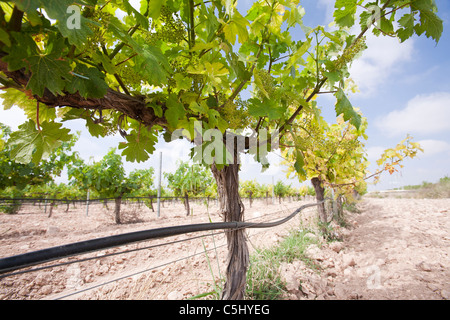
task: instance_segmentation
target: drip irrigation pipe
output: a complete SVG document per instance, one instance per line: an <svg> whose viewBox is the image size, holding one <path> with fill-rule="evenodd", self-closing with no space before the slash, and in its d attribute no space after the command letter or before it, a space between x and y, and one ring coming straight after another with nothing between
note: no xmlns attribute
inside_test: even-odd
<svg viewBox="0 0 450 320"><path fill-rule="evenodd" d="M26 253L0 259L0 274L60 259L110 248L153 239L158 239L188 233L224 229L267 228L280 225L291 219L305 208L317 206L325 201L314 203L301 206L288 216L282 219L273 222L263 223L241 222L229 222L207 223L184 225L159 228L134 232L99 238L63 245Z"/></svg>

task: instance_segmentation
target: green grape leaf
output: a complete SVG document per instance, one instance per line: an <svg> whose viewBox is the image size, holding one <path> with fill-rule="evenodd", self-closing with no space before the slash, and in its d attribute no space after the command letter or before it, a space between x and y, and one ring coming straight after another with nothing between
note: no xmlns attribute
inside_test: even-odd
<svg viewBox="0 0 450 320"><path fill-rule="evenodd" d="M336 24L342 27L351 27L354 25L357 6L357 0L337 0L335 4L336 9L333 15L335 19Z"/></svg>
<svg viewBox="0 0 450 320"><path fill-rule="evenodd" d="M167 83L168 72L171 68L166 58L160 50L159 48L149 45L145 45L144 47L140 47L137 43L131 44L138 54L136 58L136 68L135 70L145 77L148 83L158 85Z"/></svg>
<svg viewBox="0 0 450 320"><path fill-rule="evenodd" d="M157 19L160 15L162 5L165 3L165 0L154 0L150 1L146 0L141 0L141 12L145 13L144 12L148 9L148 15L153 19Z"/></svg>
<svg viewBox="0 0 450 320"><path fill-rule="evenodd" d="M260 91L267 99L270 99L270 97L268 93L264 87L263 81L262 80L260 76L260 72L257 72L260 70L255 69L253 74L254 76L254 83Z"/></svg>
<svg viewBox="0 0 450 320"><path fill-rule="evenodd" d="M220 62L216 62L212 63L206 61L197 67L191 66L188 67L187 72L190 74L198 74L207 75L213 85L216 86L220 85L222 81L220 77L224 76L228 74L229 74L229 70Z"/></svg>
<svg viewBox="0 0 450 320"><path fill-rule="evenodd" d="M128 0L122 0L122 4L128 15L132 15L130 14L133 13L134 17L141 27L141 28L148 29L149 27L149 23L148 19L144 16L131 5ZM148 2L156 2L153 0L151 1ZM155 6L155 4L152 5ZM159 2L161 1L156 1Z"/></svg>
<svg viewBox="0 0 450 320"><path fill-rule="evenodd" d="M101 64L107 73L111 74L115 74L116 73L116 69L114 64L111 61L108 56L98 50L92 55L94 62Z"/></svg>
<svg viewBox="0 0 450 320"><path fill-rule="evenodd" d="M8 71L15 71L20 69L29 67L28 60L30 56L38 54L38 49L34 41L30 35L16 32L11 32L10 34L15 41L14 46L4 48L9 54L1 59L8 64Z"/></svg>
<svg viewBox="0 0 450 320"><path fill-rule="evenodd" d="M176 88L180 90L188 90L191 88L192 84L192 79L189 77L181 73L176 73L173 77L173 78L176 82Z"/></svg>
<svg viewBox="0 0 450 320"><path fill-rule="evenodd" d="M149 103L148 102L147 107L151 107L153 110L155 114L155 116L159 117L163 117L163 112L162 108L159 104L155 103Z"/></svg>
<svg viewBox="0 0 450 320"><path fill-rule="evenodd" d="M155 144L157 141L154 136L148 136L134 132L131 134L126 136L127 143L123 142L119 144L119 149L123 149L122 156L126 156L126 161L135 162L143 162L149 159L149 154L153 153L155 149Z"/></svg>
<svg viewBox="0 0 450 320"><path fill-rule="evenodd" d="M178 100L176 96L177 95L171 94L168 99L166 105L167 105L167 109L164 114L169 124L172 128L177 128L178 123L180 119L181 119L185 116L186 112L183 106Z"/></svg>
<svg viewBox="0 0 450 320"><path fill-rule="evenodd" d="M247 28L249 25L248 21L237 11L235 11L232 18L230 22L223 27L223 31L225 35L226 40L230 42L230 43L234 45L236 40L236 35L238 36L238 40L241 44L246 42L249 36Z"/></svg>
<svg viewBox="0 0 450 320"><path fill-rule="evenodd" d="M15 0L13 1L19 10L26 12L30 12L34 11L38 8L41 1L42 0Z"/></svg>
<svg viewBox="0 0 450 320"><path fill-rule="evenodd" d="M63 36L68 39L69 43L78 47L81 47L86 42L87 38L93 34L93 32L90 26L96 25L101 26L101 25L88 19L81 15L80 15L79 21L71 22L70 20L70 16L66 19L62 21L58 21L58 28Z"/></svg>
<svg viewBox="0 0 450 320"><path fill-rule="evenodd" d="M42 97L45 89L47 89L54 94L61 94L66 84L66 81L69 77L71 70L70 66L68 62L60 59L55 54L49 54L47 55L37 55L29 58L32 74L28 83L27 88L31 90L32 93Z"/></svg>
<svg viewBox="0 0 450 320"><path fill-rule="evenodd" d="M436 43L438 43L443 31L443 22L434 12L430 11L422 10L420 13L420 25L418 24L415 25L415 31L419 36L424 33L429 38L434 39Z"/></svg>
<svg viewBox="0 0 450 320"><path fill-rule="evenodd" d="M202 101L199 105L196 101L192 101L189 105L189 109L196 113L203 114L207 114L209 110L208 106L207 106L206 102Z"/></svg>
<svg viewBox="0 0 450 320"><path fill-rule="evenodd" d="M5 30L1 29L0 30L0 41L8 47L12 46L11 45L11 41L9 35Z"/></svg>
<svg viewBox="0 0 450 320"><path fill-rule="evenodd" d="M168 72L172 71L167 59L159 48L145 43L142 44L135 41L124 29L124 27L117 18L114 17L109 19L108 31L130 46L138 55L133 59L135 62L135 66L134 70L141 75L142 78L146 80L150 84L157 85L166 84L167 82Z"/></svg>
<svg viewBox="0 0 450 320"><path fill-rule="evenodd" d="M54 94L62 94L65 87L66 83L70 76L71 68L69 62L61 58L64 46L65 46L63 38L56 39L52 38L48 40L48 44L46 49L47 53L40 53L36 51L36 52L24 60L27 61L32 74L26 87L31 90L34 95L43 96L45 88Z"/></svg>
<svg viewBox="0 0 450 320"><path fill-rule="evenodd" d="M24 110L36 109L36 105L37 101L34 99L30 99L26 94L19 90L12 88L7 88L0 93L0 97L2 100L3 109L8 110L14 106L14 105L19 107Z"/></svg>
<svg viewBox="0 0 450 320"><path fill-rule="evenodd" d="M51 122L43 122L40 126L40 130L36 129L35 123L31 120L19 126L18 131L13 132L8 140L8 144L12 147L11 154L11 158L17 162L25 164L31 162L38 164L43 159L47 158L54 149L60 146L62 142L66 142L70 141L72 137L69 129L61 128L63 124Z"/></svg>
<svg viewBox="0 0 450 320"><path fill-rule="evenodd" d="M343 113L343 117L345 121L351 120L350 121L351 125L352 124L359 130L362 121L361 116L353 107L352 105L341 88L339 88L336 94L337 102L335 106L336 113L336 117Z"/></svg>
<svg viewBox="0 0 450 320"><path fill-rule="evenodd" d="M298 175L304 180L305 179L307 174L303 167L305 166L303 154L298 150L296 150L295 155L295 160L294 167Z"/></svg>
<svg viewBox="0 0 450 320"><path fill-rule="evenodd" d="M107 92L108 86L104 79L103 75L98 69L94 68L90 68L82 64L78 64L74 71L71 73L72 77L71 82L67 84L66 89L68 91L71 93L78 91L81 96L85 98L89 97L94 98L100 98L104 97Z"/></svg>
<svg viewBox="0 0 450 320"><path fill-rule="evenodd" d="M251 115L255 117L267 117L271 120L275 120L280 119L284 112L284 109L273 101L268 99L261 100L254 98L248 100L249 104L248 110Z"/></svg>
<svg viewBox="0 0 450 320"><path fill-rule="evenodd" d="M412 0L411 3L411 7L413 10L417 10L422 11L422 10L429 11L433 11L436 9L435 0Z"/></svg>
<svg viewBox="0 0 450 320"><path fill-rule="evenodd" d="M398 23L404 28L399 28L397 31L397 37L401 40L399 41L403 42L409 38L414 34L414 23L415 21L414 14L410 13L411 14L406 14L401 17L398 21Z"/></svg>
<svg viewBox="0 0 450 320"><path fill-rule="evenodd" d="M92 117L87 117L86 120L86 126L90 134L95 137L104 137L108 132L108 128L100 124L95 123L91 118Z"/></svg>

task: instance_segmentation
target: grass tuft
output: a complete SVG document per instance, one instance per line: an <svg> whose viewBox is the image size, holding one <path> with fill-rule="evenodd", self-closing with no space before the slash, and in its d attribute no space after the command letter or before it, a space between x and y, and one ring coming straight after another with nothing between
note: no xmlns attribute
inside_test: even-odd
<svg viewBox="0 0 450 320"><path fill-rule="evenodd" d="M258 249L250 256L250 266L247 275L246 299L253 300L275 300L280 298L287 293L286 284L281 278L280 267L283 262L291 263L297 260L302 260L310 267L314 269L318 269L317 265L305 255L306 248L310 245L319 241L310 237L304 237L308 233L312 233L308 230L295 230L290 232L286 238L276 246L262 249Z"/></svg>

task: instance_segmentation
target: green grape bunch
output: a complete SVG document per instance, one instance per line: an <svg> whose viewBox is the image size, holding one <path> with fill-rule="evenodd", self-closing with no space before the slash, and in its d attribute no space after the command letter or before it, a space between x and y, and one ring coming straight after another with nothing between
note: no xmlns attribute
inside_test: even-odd
<svg viewBox="0 0 450 320"><path fill-rule="evenodd" d="M266 94L270 97L274 93L275 89L274 80L273 78L267 70L255 70L255 75L260 79L262 88L261 86L259 89L259 95L262 96ZM265 93L264 92L260 91L265 91Z"/></svg>
<svg viewBox="0 0 450 320"><path fill-rule="evenodd" d="M104 44L104 38L103 34L104 32L103 27L97 26L99 25L95 25L92 27L93 33L92 35L87 38L89 38L89 42L93 44L94 45L100 45ZM102 25L107 25L112 17L113 16L109 13L101 10L97 10L92 12L90 19L95 22L99 22Z"/></svg>
<svg viewBox="0 0 450 320"><path fill-rule="evenodd" d="M160 16L158 21L154 21L153 28L154 32L150 32L146 35L146 39L147 43L154 45L160 41L168 43L179 43L185 39L186 31L185 27L180 18L175 14L166 6L162 6Z"/></svg>
<svg viewBox="0 0 450 320"><path fill-rule="evenodd" d="M335 61L335 70L339 70L346 66L346 65L350 63L356 58L358 54L367 48L366 41L366 37L361 37L355 42L352 45L345 49L344 53Z"/></svg>

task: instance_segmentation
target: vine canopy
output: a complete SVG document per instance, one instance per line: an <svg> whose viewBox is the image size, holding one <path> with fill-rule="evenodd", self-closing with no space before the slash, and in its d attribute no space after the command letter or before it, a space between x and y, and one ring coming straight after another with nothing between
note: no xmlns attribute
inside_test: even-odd
<svg viewBox="0 0 450 320"><path fill-rule="evenodd" d="M202 1L168 0L141 0L137 9L127 0L11 0L0 2L0 78L4 108L8 109L14 104L22 108L29 119L7 140L17 161L37 163L62 143L72 139L69 130L64 128L63 122L75 119L84 119L91 136L102 137L118 131L125 137L119 148L128 161L145 161L153 151L159 135L181 129L192 142L196 136L195 123L200 121L202 130L217 129L221 132L250 128L257 132L263 129L278 129L282 136L302 112L314 113L318 107L314 99L324 88L336 97L336 113L358 128L361 124L361 115L354 109L345 92L349 65L365 47L364 36L369 30L377 35L396 37L402 42L416 34L432 38L437 44L443 29L443 22L437 15L437 8L433 0L380 0L371 2L360 0L335 0L334 29L327 32L322 25L312 29L303 23L305 12L298 0L255 1L247 12L239 12L237 1L225 0ZM352 35L349 31L360 20L360 34ZM244 99L243 90L251 91L251 98ZM303 30L300 39L291 31ZM357 7L362 7L362 13L357 13Z"/></svg>

